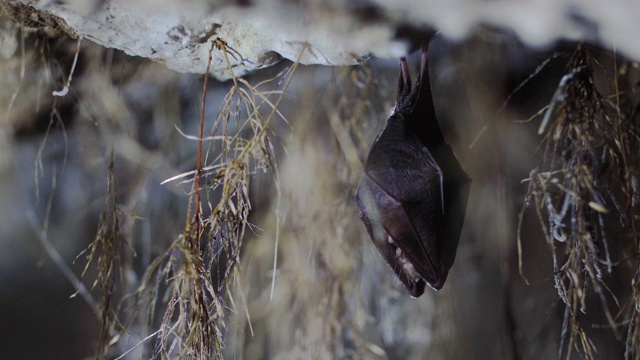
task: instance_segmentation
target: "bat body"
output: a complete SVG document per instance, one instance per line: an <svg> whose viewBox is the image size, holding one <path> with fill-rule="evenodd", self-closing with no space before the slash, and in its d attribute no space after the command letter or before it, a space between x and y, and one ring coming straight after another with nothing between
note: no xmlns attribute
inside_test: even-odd
<svg viewBox="0 0 640 360"><path fill-rule="evenodd" d="M385 127L376 138L369 153L356 193L356 203L360 211L360 217L376 247L412 296L417 297L423 294L426 283L436 290L441 289L453 264L464 219L471 181L459 163L450 146L446 144L435 115L427 66L427 43L423 48L420 72L412 88L406 58L401 58L401 71L395 108Z"/></svg>

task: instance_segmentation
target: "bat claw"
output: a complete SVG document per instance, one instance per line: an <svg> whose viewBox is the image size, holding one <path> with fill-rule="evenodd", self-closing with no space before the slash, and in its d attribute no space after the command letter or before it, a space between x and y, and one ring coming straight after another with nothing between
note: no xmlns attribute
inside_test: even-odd
<svg viewBox="0 0 640 360"><path fill-rule="evenodd" d="M421 56L420 75L419 74L420 78L424 77L425 72L428 72L428 50L429 42L428 40L423 43L423 44Z"/></svg>
<svg viewBox="0 0 640 360"><path fill-rule="evenodd" d="M405 57L401 57L400 60L401 73L400 73L398 81L398 88L397 95L396 104L402 103L404 99L408 96L411 91L411 80L410 76L407 62Z"/></svg>
<svg viewBox="0 0 640 360"><path fill-rule="evenodd" d="M410 79L408 65L405 57L401 57L400 59L401 65L401 76L404 84L407 84L407 87L411 88L410 87L411 80Z"/></svg>

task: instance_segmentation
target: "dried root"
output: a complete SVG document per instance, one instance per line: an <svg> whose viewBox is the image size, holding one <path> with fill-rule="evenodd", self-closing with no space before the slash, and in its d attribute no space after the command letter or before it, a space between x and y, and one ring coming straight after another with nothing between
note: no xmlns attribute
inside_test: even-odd
<svg viewBox="0 0 640 360"><path fill-rule="evenodd" d="M573 55L553 97L542 118L538 133L543 134L544 162L530 174L530 185L525 206L532 205L536 210L553 258L554 285L565 307L561 341L560 357L571 358L574 350L587 359L597 358L597 350L587 334L581 316L589 311L587 298L590 293L597 295L610 327L618 335L620 310L618 300L608 286L615 263L614 256L622 253L623 241L612 236L612 229L621 224L634 240L633 262L637 264L637 239L635 231L638 209L637 175L640 165L637 152L640 147L636 113L624 113L621 103L633 101L633 92L621 93L618 87L618 78L622 73L616 72L614 82L615 88L611 97L605 97L596 88L594 74L600 64L582 43ZM640 347L634 328L638 318L636 309L631 314L631 324L628 339L628 353ZM634 297L637 303L637 285L634 281Z"/></svg>

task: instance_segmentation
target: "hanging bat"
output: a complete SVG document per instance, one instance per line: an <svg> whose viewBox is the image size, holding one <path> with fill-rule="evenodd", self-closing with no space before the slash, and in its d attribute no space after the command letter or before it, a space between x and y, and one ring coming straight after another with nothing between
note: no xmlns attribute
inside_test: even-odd
<svg viewBox="0 0 640 360"><path fill-rule="evenodd" d="M377 136L368 155L356 193L355 201L360 211L360 217L375 245L412 297L419 297L424 293L425 283L436 290L441 289L453 264L464 219L471 180L460 165L450 146L446 144L435 115L427 65L428 42L424 43L419 74L412 88L406 59L402 57L395 108L385 127Z"/></svg>

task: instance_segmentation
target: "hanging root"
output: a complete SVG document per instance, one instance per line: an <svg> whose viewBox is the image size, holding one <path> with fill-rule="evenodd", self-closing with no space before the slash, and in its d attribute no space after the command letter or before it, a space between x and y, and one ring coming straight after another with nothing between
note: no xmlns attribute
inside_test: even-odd
<svg viewBox="0 0 640 360"><path fill-rule="evenodd" d="M620 105L622 101L632 101L632 93L620 94L617 77L623 73L616 68L612 97L604 97L596 88L594 81L594 65L601 65L581 43L568 63L568 68L542 118L539 133L543 135L544 159L540 167L531 173L529 190L526 203L535 207L553 259L554 284L560 298L566 307L561 336L560 357L571 358L574 350L587 359L596 359L596 348L587 335L581 315L587 313L587 295L594 292L599 299L604 313L612 330L618 335L618 325L613 306L621 307L607 285L615 265L614 256L623 252L623 246L619 239L613 237L611 229L621 225L635 240L635 220L638 210L637 176L639 168L638 153L640 143L635 112L625 113ZM631 311L627 353L638 354L640 336L636 333L639 307ZM638 284L634 282L634 303L638 303ZM638 267L635 253L632 257ZM633 239L635 251L638 246Z"/></svg>

